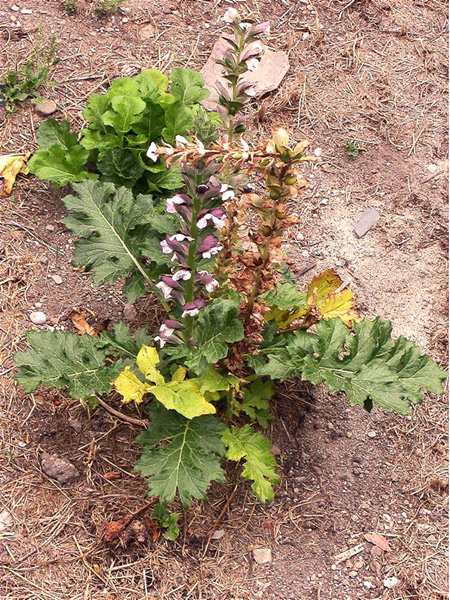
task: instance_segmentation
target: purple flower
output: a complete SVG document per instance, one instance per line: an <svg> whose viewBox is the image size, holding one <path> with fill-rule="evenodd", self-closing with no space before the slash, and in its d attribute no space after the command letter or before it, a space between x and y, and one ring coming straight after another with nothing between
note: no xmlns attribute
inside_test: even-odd
<svg viewBox="0 0 450 600"><path fill-rule="evenodd" d="M198 249L198 252L201 254L202 258L208 259L217 254L222 250L223 246L219 244L218 240L212 235L207 235L203 240Z"/></svg>
<svg viewBox="0 0 450 600"><path fill-rule="evenodd" d="M224 225L225 221L225 216L224 211L220 208L216 208L206 212L200 213L200 218L197 222L197 226L199 229L203 229L207 227L210 220L217 229L221 229Z"/></svg>
<svg viewBox="0 0 450 600"><path fill-rule="evenodd" d="M186 281L190 279L191 277L191 273L189 270L185 269L181 269L177 271L172 275L173 280L177 281L181 280Z"/></svg>
<svg viewBox="0 0 450 600"><path fill-rule="evenodd" d="M197 281L204 285L206 290L211 293L219 286L219 282L214 278L213 278L211 274L206 271L199 271L197 274Z"/></svg>
<svg viewBox="0 0 450 600"><path fill-rule="evenodd" d="M200 299L195 299L193 302L187 303L182 306L183 311L182 316L183 318L187 316L195 316L199 313L200 309L204 307L206 305L205 304L204 300Z"/></svg>
<svg viewBox="0 0 450 600"><path fill-rule="evenodd" d="M163 322L160 327L159 331L159 335L153 339L158 342L161 348L169 341L180 341L177 337L173 335L175 330L182 329L182 324L176 320L172 320L168 319Z"/></svg>
<svg viewBox="0 0 450 600"><path fill-rule="evenodd" d="M179 283L170 276L168 275L164 275L160 277L160 282L155 286L160 289L165 299L171 299L174 290L180 290L182 289Z"/></svg>
<svg viewBox="0 0 450 600"><path fill-rule="evenodd" d="M186 205L188 197L184 195L178 194L176 194L176 195L170 198L166 199L166 211L171 214L175 214L178 212L177 207L181 205Z"/></svg>

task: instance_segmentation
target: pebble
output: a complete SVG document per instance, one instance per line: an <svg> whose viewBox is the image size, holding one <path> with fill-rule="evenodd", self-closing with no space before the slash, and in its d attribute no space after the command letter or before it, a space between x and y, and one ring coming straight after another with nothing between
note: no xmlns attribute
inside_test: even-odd
<svg viewBox="0 0 450 600"><path fill-rule="evenodd" d="M26 15L30 15L34 12L32 10L27 8L25 8L21 9L20 13Z"/></svg>
<svg viewBox="0 0 450 600"><path fill-rule="evenodd" d="M313 153L316 157L320 157L322 154L322 149L319 147L317 148L313 151Z"/></svg>
<svg viewBox="0 0 450 600"><path fill-rule="evenodd" d="M46 225L45 229L50 232L56 231L55 230L55 226L51 224L47 224L49 225Z"/></svg>
<svg viewBox="0 0 450 600"><path fill-rule="evenodd" d="M123 312L123 316L126 322L134 322L137 317L137 312L133 304L127 303L124 305Z"/></svg>
<svg viewBox="0 0 450 600"><path fill-rule="evenodd" d="M46 475L53 479L55 479L61 484L68 483L79 476L79 472L74 465L65 459L58 457L57 455L44 452L41 458L41 463L42 469Z"/></svg>
<svg viewBox="0 0 450 600"><path fill-rule="evenodd" d="M364 581L363 584L363 585L366 589L370 589L374 588L374 586L372 582L368 581Z"/></svg>
<svg viewBox="0 0 450 600"><path fill-rule="evenodd" d="M376 438L377 434L375 431L369 431L367 434L368 437L372 439L375 438Z"/></svg>
<svg viewBox="0 0 450 600"><path fill-rule="evenodd" d="M327 198L322 198L319 203L321 205L327 205L329 201Z"/></svg>
<svg viewBox="0 0 450 600"><path fill-rule="evenodd" d="M358 574L357 571L353 571L355 570L351 571L350 570L349 575L352 579L353 578L357 577Z"/></svg>
<svg viewBox="0 0 450 600"><path fill-rule="evenodd" d="M10 10L16 12L20 11L20 7L14 4L10 7Z"/></svg>
<svg viewBox="0 0 450 600"><path fill-rule="evenodd" d="M35 107L36 112L43 116L49 116L53 114L57 110L57 106L55 102L51 100L47 101L45 101L41 103L36 104Z"/></svg>
<svg viewBox="0 0 450 600"><path fill-rule="evenodd" d="M63 280L61 276L59 275L50 275L50 277L54 282L55 284L59 285L63 283Z"/></svg>
<svg viewBox="0 0 450 600"><path fill-rule="evenodd" d="M153 37L155 33L155 27L151 24L146 24L139 32L139 36L141 40L147 40Z"/></svg>
<svg viewBox="0 0 450 600"><path fill-rule="evenodd" d="M360 238L367 234L369 230L373 228L377 223L379 219L380 215L378 211L374 208L369 208L361 215L356 223L353 228L355 235Z"/></svg>
<svg viewBox="0 0 450 600"><path fill-rule="evenodd" d="M225 530L223 529L218 529L220 530L215 530L211 536L211 539L214 540L218 540L222 538L225 534Z"/></svg>
<svg viewBox="0 0 450 600"><path fill-rule="evenodd" d="M40 311L33 311L29 316L30 319L33 324L38 325L42 325L46 323L47 319L46 314Z"/></svg>
<svg viewBox="0 0 450 600"><path fill-rule="evenodd" d="M267 564L272 562L272 556L271 549L269 548L257 548L253 550L253 557L256 563L259 564Z"/></svg>
<svg viewBox="0 0 450 600"><path fill-rule="evenodd" d="M384 579L383 584L385 588L391 589L395 587L399 582L398 578L394 576L390 577L388 577Z"/></svg>
<svg viewBox="0 0 450 600"><path fill-rule="evenodd" d="M0 512L0 532L7 530L13 525L13 519L10 513L6 509Z"/></svg>

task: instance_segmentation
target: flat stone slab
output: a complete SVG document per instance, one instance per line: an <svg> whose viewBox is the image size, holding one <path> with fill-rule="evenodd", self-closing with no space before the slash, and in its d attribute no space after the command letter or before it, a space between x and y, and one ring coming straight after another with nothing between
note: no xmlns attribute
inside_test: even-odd
<svg viewBox="0 0 450 600"><path fill-rule="evenodd" d="M263 44L264 51L257 67L254 71L248 72L243 76L245 81L250 81L255 89L256 97L260 97L278 88L289 69L289 62L287 54L282 51L273 51ZM202 70L205 86L210 90L210 95L202 104L209 110L215 110L218 99L218 94L215 85L218 80L228 88L228 82L222 76L222 66L217 64L215 61L222 58L229 46L224 38L219 38L216 42L208 59Z"/></svg>
<svg viewBox="0 0 450 600"><path fill-rule="evenodd" d="M379 219L380 215L378 211L374 208L370 208L361 215L356 223L353 228L353 230L357 237L360 238L367 234L368 231L374 227L377 223Z"/></svg>

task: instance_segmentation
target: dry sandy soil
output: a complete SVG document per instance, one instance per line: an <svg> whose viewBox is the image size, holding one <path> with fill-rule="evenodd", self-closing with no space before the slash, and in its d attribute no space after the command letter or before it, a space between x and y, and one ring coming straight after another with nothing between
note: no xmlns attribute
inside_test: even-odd
<svg viewBox="0 0 450 600"><path fill-rule="evenodd" d="M0 426L1 430L0 511L8 510L14 522L0 534L0 597L5 600L110 600L167 599L238 600L251 599L308 600L377 598L435 600L447 598L447 476L446 453L447 409L445 398L430 397L408 419L347 408L344 399L292 383L281 392L274 408L278 416L271 429L283 478L274 504L264 507L254 501L244 484L215 488L206 502L194 506L184 517L182 537L175 543L136 544L126 548L106 548L97 538L103 521L126 515L143 505L143 483L130 469L137 451L132 441L138 430L101 411L90 417L80 406L54 393L37 393L27 398L13 383L12 354L23 346L31 309L41 305L51 325L70 329L69 311L82 307L94 323L121 316L125 300L116 289L95 289L86 275L70 267L71 241L62 224L61 194L30 177L19 180L12 196L0 204ZM360 310L369 315L377 313L394 322L396 333L409 335L440 362L446 361L446 216L447 86L446 46L447 8L443 0L252 0L234 3L246 14L274 23L270 46L288 51L292 67L279 90L266 98L248 124L257 136L268 132L275 123L289 127L297 138L308 137L322 152L321 161L305 171L311 186L293 208L303 220L289 250L300 261L316 259L318 269L336 266L357 292ZM17 6L34 11L28 16L11 10L12 0L0 3L0 73L22 61L32 46L36 25L60 39L59 61L43 94L58 103L58 116L77 121L87 95L104 87L114 77L133 74L145 67L202 66L221 29L219 17L232 2L191 0L128 0L121 15L100 21L93 15L91 2L79 0L79 14L67 17L59 0L16 0ZM0 152L33 149L38 118L31 103L25 103L0 126ZM39 459L44 449L70 459L83 474L78 481L62 488L42 473ZM366 207L379 209L380 223L362 239L355 238L351 226ZM390 551L382 553L363 539L371 531L389 539ZM272 548L272 564L255 565L250 551L256 547ZM337 562L336 555L361 543L363 551L347 561ZM356 140L362 152L352 160L344 149L347 140ZM137 321L153 310L149 301L138 305ZM142 42L139 31L150 23L154 34ZM393 575L399 582L390 590L382 582ZM224 529L221 540L210 540L211 531ZM18 20L27 34L14 35ZM56 285L50 275L60 275L64 283ZM111 470L119 473L119 479L109 479ZM314 270L300 278L305 283Z"/></svg>

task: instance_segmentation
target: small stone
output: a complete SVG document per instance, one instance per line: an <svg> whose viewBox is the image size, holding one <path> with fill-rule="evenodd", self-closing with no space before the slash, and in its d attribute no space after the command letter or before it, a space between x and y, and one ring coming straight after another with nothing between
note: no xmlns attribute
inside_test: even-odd
<svg viewBox="0 0 450 600"><path fill-rule="evenodd" d="M352 578L358 577L356 576L358 575L357 571L356 571L353 570L349 572L349 576Z"/></svg>
<svg viewBox="0 0 450 600"><path fill-rule="evenodd" d="M30 319L33 324L38 325L42 325L46 323L47 319L46 314L40 311L33 311L29 316Z"/></svg>
<svg viewBox="0 0 450 600"><path fill-rule="evenodd" d="M327 198L322 198L319 202L320 205L327 205L329 201Z"/></svg>
<svg viewBox="0 0 450 600"><path fill-rule="evenodd" d="M42 302L37 302L33 305L37 308L42 308L43 305Z"/></svg>
<svg viewBox="0 0 450 600"><path fill-rule="evenodd" d="M155 33L155 28L152 24L148 24L146 25L140 29L139 34L140 39L145 41L153 37Z"/></svg>
<svg viewBox="0 0 450 600"><path fill-rule="evenodd" d="M43 472L51 478L56 480L61 484L68 483L79 476L79 472L74 465L67 460L59 457L57 455L44 452L41 458L41 464Z"/></svg>
<svg viewBox="0 0 450 600"><path fill-rule="evenodd" d="M19 447L21 448L25 448L27 444L25 444L27 443L23 441L19 441L18 444Z"/></svg>
<svg viewBox="0 0 450 600"><path fill-rule="evenodd" d="M367 434L368 437L372 439L375 438L376 438L377 434L375 431L369 431Z"/></svg>
<svg viewBox="0 0 450 600"><path fill-rule="evenodd" d="M388 577L384 579L383 584L385 588L391 589L395 587L399 582L398 578L394 576L390 577Z"/></svg>
<svg viewBox="0 0 450 600"><path fill-rule="evenodd" d="M431 163L427 165L427 170L431 173L433 174L438 172L439 168L437 164Z"/></svg>
<svg viewBox="0 0 450 600"><path fill-rule="evenodd" d="M13 524L13 519L10 513L6 509L0 512L0 532L8 530Z"/></svg>
<svg viewBox="0 0 450 600"><path fill-rule="evenodd" d="M126 321L131 322L135 321L135 320L137 316L137 312L133 304L127 303L124 305L123 312L123 316L125 320Z"/></svg>
<svg viewBox="0 0 450 600"><path fill-rule="evenodd" d="M257 548L253 550L253 557L256 563L259 564L267 564L272 562L272 556L271 549L269 548Z"/></svg>
<svg viewBox="0 0 450 600"><path fill-rule="evenodd" d="M373 208L368 208L360 217L356 224L354 225L353 230L357 237L360 238L364 236L371 229L376 225L378 221L380 216L378 211Z"/></svg>
<svg viewBox="0 0 450 600"><path fill-rule="evenodd" d="M279 456L281 455L281 451L279 447L275 445L273 445L271 449L271 452L273 456Z"/></svg>
<svg viewBox="0 0 450 600"><path fill-rule="evenodd" d="M218 540L222 538L225 534L225 530L221 529L217 530L215 530L211 536L211 539L214 540Z"/></svg>
<svg viewBox="0 0 450 600"><path fill-rule="evenodd" d="M304 32L302 36L303 41L304 40L306 40L310 37L310 33L308 32Z"/></svg>
<svg viewBox="0 0 450 600"><path fill-rule="evenodd" d="M55 102L51 100L47 101L45 101L41 103L36 104L35 107L36 112L43 116L49 116L56 112L57 108L57 106Z"/></svg>
<svg viewBox="0 0 450 600"><path fill-rule="evenodd" d="M370 589L374 588L374 584L372 582L368 581L364 581L363 584L363 585L366 589Z"/></svg>
<svg viewBox="0 0 450 600"><path fill-rule="evenodd" d="M10 7L10 10L16 12L20 11L20 7L14 4Z"/></svg>
<svg viewBox="0 0 450 600"><path fill-rule="evenodd" d="M63 280L61 276L57 275L50 275L50 277L54 282L55 284L59 285L63 283Z"/></svg>
<svg viewBox="0 0 450 600"><path fill-rule="evenodd" d="M320 157L322 154L322 149L319 147L314 149L313 153L316 157Z"/></svg>
<svg viewBox="0 0 450 600"><path fill-rule="evenodd" d="M32 10L27 8L25 8L21 9L20 13L26 15L30 15L34 12Z"/></svg>
<svg viewBox="0 0 450 600"><path fill-rule="evenodd" d="M46 225L45 229L50 232L56 231L55 230L55 226L51 224L47 224L49 225Z"/></svg>
<svg viewBox="0 0 450 600"><path fill-rule="evenodd" d="M123 17L122 19L122 23L124 23L124 24L129 22L129 18L127 17Z"/></svg>

